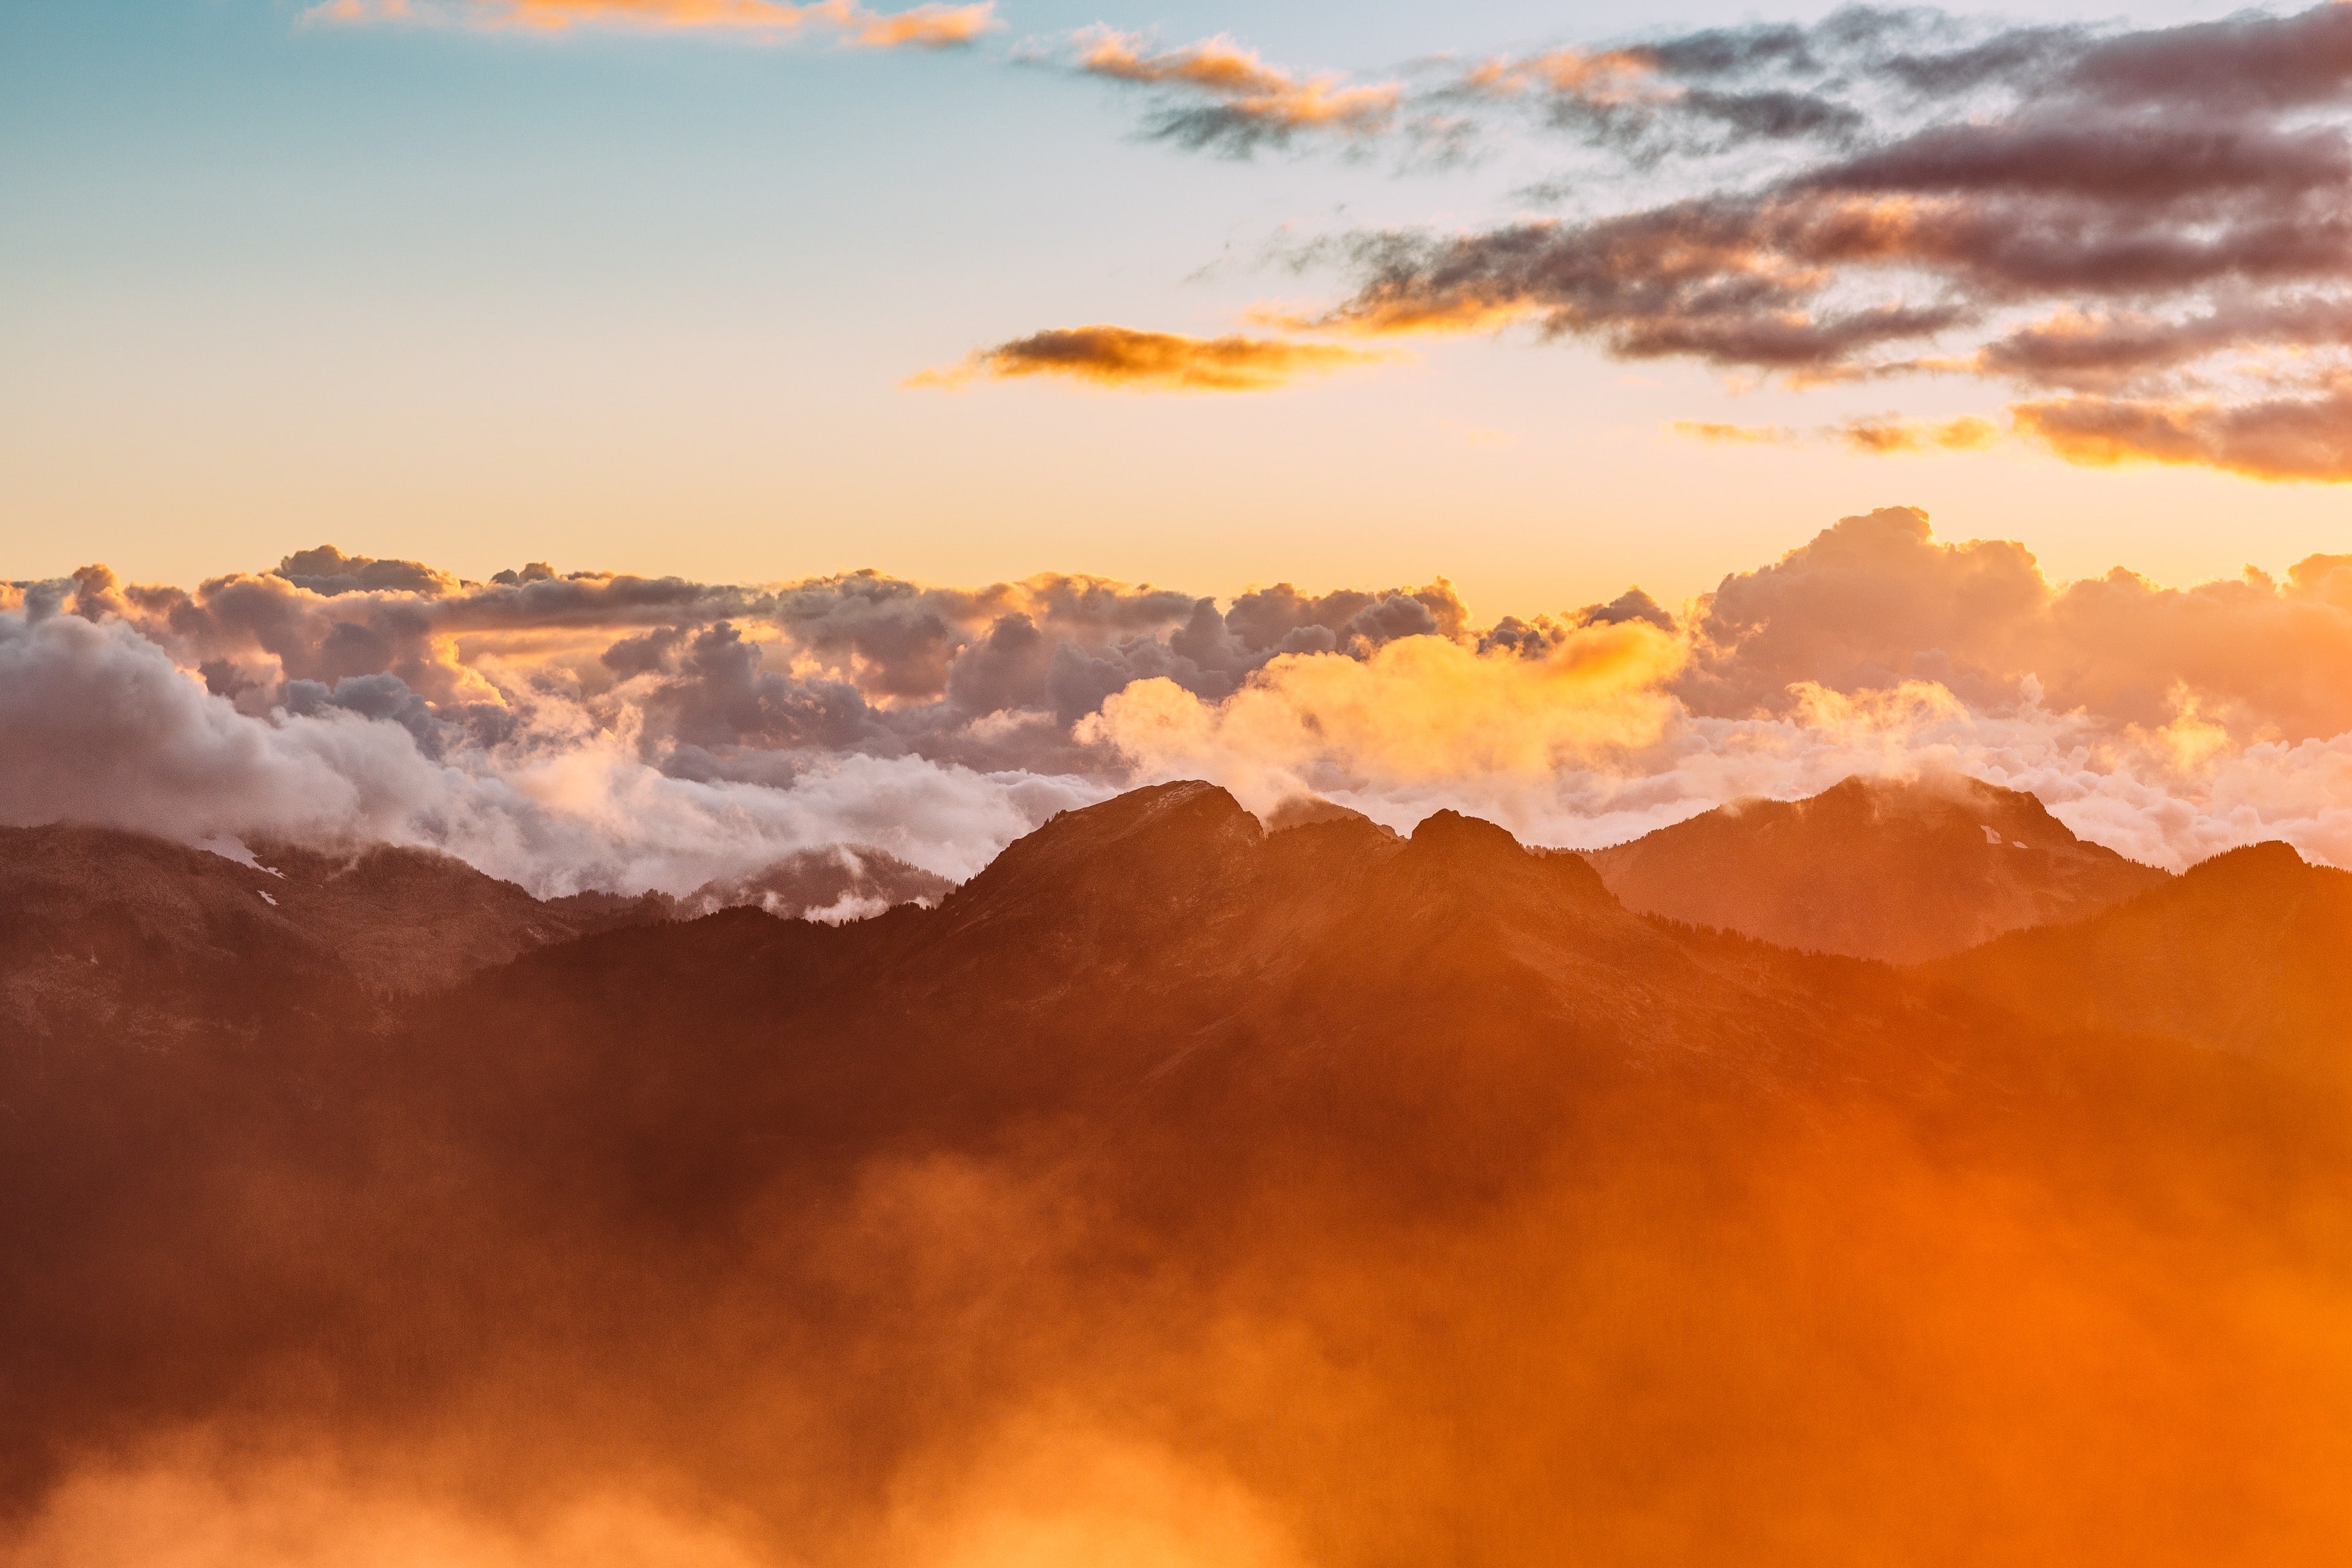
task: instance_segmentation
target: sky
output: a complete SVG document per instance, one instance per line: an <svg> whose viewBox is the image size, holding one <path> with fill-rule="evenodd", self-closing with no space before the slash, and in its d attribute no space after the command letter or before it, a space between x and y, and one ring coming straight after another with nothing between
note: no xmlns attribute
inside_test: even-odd
<svg viewBox="0 0 2352 1568"><path fill-rule="evenodd" d="M986 347L1094 323L1202 338L1253 331L1253 312L1329 310L1359 280L1312 243L1385 228L1454 234L1718 184L1675 166L1601 173L1574 138L1497 111L1471 155L1447 160L1392 134L1307 133L1235 152L1150 134L1181 93L1079 66L1092 27L1113 29L1146 62L1222 36L1277 70L1421 90L1484 59L1673 37L1694 26L1818 19L1825 9L1679 5L1626 29L1619 8L1493 3L1164 6L1137 13L1005 0L964 47L864 47L822 18L793 29L503 25L489 3L343 20L272 0L98 0L0 9L0 509L10 578L47 578L100 561L130 579L192 583L323 542L481 578L524 563L754 583L872 567L921 582L974 584L1074 571L1223 595L1283 580L1311 589L1447 577L1481 618L1561 611L1638 584L1672 605L1798 545L1837 518L1897 503L1927 510L1940 537L2021 539L2060 581L2125 565L2176 585L2287 564L2352 540L2336 483L2247 477L2197 464L2080 465L2013 436L1978 448L1869 455L1818 434L1859 418L2001 420L2016 389L1947 373L1798 386L1745 367L1624 355L1521 321L1496 331L1335 341L1339 352L1381 355L1264 390L1174 392L1039 375L919 384ZM2223 5L2040 8L2122 29L2222 16ZM1567 175L1573 195L1531 203L1527 187ZM1706 439L1701 425L1774 438Z"/></svg>
<svg viewBox="0 0 2352 1568"><path fill-rule="evenodd" d="M1961 773L2033 794L2074 833L2169 870L2263 839L2352 866L2352 10L1979 11L1684 8L1625 26L1599 8L1372 4L1115 14L1016 0L125 0L0 10L0 821L90 820L212 845L402 843L444 850L538 892L690 890L807 851L870 847L955 881L1060 810L1163 779L1208 778L1263 814L1318 795L1404 830L1441 807L1485 816L1532 844L1596 847L1747 796L1801 797L1849 777Z"/></svg>

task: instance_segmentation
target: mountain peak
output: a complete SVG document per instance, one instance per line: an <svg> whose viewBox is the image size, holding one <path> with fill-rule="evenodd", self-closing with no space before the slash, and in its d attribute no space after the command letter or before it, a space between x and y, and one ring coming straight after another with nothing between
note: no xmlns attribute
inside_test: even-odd
<svg viewBox="0 0 2352 1568"><path fill-rule="evenodd" d="M1528 852L1507 830L1487 820L1465 816L1451 809L1442 809L1418 823L1411 837L1414 847L1424 851L1436 850L1451 854L1477 854L1524 857Z"/></svg>
<svg viewBox="0 0 2352 1568"><path fill-rule="evenodd" d="M2207 883L2219 880L2272 879L2281 876L2292 876L2313 868L2294 846L2283 840L2271 839L2234 847L2200 861L2183 875L2183 882Z"/></svg>
<svg viewBox="0 0 2352 1568"><path fill-rule="evenodd" d="M1853 776L1803 800L1744 799L1588 857L1609 888L1630 907L1696 924L1725 928L1790 947L1910 963L1957 952L2012 929L2079 919L2163 882L2163 873L2079 839L2032 795L1955 773L1903 779Z"/></svg>
<svg viewBox="0 0 2352 1568"><path fill-rule="evenodd" d="M1063 812L1013 844L942 904L962 924L1038 908L1043 898L1103 907L1129 900L1141 888L1181 900L1196 897L1209 886L1242 873L1265 836L1265 829L1227 790L1204 781L1187 780L1140 788L1087 807Z"/></svg>

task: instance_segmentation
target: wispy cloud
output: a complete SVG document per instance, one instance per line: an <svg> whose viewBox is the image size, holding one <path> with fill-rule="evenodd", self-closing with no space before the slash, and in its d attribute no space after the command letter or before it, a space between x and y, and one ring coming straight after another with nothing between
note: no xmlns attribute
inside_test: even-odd
<svg viewBox="0 0 2352 1568"><path fill-rule="evenodd" d="M1223 35L1181 47L1157 50L1138 35L1099 26L1083 31L1074 38L1076 68L1088 75L1162 90L1171 99L1150 121L1150 133L1189 146L1244 156L1260 145L1283 143L1300 132L1325 132L1355 138L1375 134L1391 128L1405 92L1400 82L1351 83L1340 73L1302 75L1268 64L1255 52Z"/></svg>
<svg viewBox="0 0 2352 1568"><path fill-rule="evenodd" d="M982 379L1059 376L1108 387L1161 391L1247 392L1274 389L1305 377L1377 363L1394 356L1324 343L1234 335L1203 338L1103 325L1047 330L979 351L954 367L923 373L910 379L910 385L953 388Z"/></svg>
<svg viewBox="0 0 2352 1568"><path fill-rule="evenodd" d="M1973 376L2029 395L2011 412L2017 430L2074 462L2149 460L2212 466L2261 478L2352 479L2352 7L2326 4L2302 13L2125 32L2062 26L1995 28L1934 12L1845 9L1815 25L1766 24L1702 30L1610 48L1561 48L1427 73L1362 131L1403 132L1440 109L1485 128L1528 123L1575 143L1597 182L1561 179L1593 216L1443 232L1406 228L1337 236L1300 248L1300 266L1335 268L1351 289L1336 306L1288 313L1277 325L1362 334L1483 332L1520 325L1627 360L1686 359L1744 381L1771 377L1796 386L1906 375ZM1998 433L1982 421L1937 426L1862 420L1834 437L1865 452L1980 447ZM1139 79L1185 57L1135 55Z"/></svg>
<svg viewBox="0 0 2352 1568"><path fill-rule="evenodd" d="M1941 422L1910 420L1893 415L1857 417L1806 431L1782 426L1755 426L1704 421L1675 421L1671 427L1676 435L1711 444L1779 446L1836 445L1864 455L1979 450L2001 440L2002 428L1990 420L1971 416Z"/></svg>
<svg viewBox="0 0 2352 1568"><path fill-rule="evenodd" d="M817 35L858 47L946 47L965 45L999 26L993 0L962 5L925 4L896 12L871 11L851 0L817 0L803 5L779 0L327 0L304 13L304 22L314 25L413 24L563 32L582 27L716 33L767 41Z"/></svg>
<svg viewBox="0 0 2352 1568"><path fill-rule="evenodd" d="M1799 432L1781 426L1748 426L1733 423L1705 421L1675 421L1672 427L1676 435L1713 444L1784 446L1799 444L1803 438Z"/></svg>
<svg viewBox="0 0 2352 1568"><path fill-rule="evenodd" d="M2209 467L2274 480L2352 480L2352 382L2336 378L2316 394L2239 402L2067 396L2020 405L2012 411L2021 429L2071 461L2095 466L2144 462Z"/></svg>
<svg viewBox="0 0 2352 1568"><path fill-rule="evenodd" d="M1874 455L1936 450L1979 450L2000 440L2000 427L1981 417L1966 416L1945 422L1920 422L1889 416L1856 418L1834 428L1837 438L1852 449Z"/></svg>

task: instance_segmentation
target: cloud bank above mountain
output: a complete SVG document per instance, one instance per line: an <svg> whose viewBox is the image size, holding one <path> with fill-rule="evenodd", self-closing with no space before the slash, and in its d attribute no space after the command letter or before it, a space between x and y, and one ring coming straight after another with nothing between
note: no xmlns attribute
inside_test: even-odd
<svg viewBox="0 0 2352 1568"><path fill-rule="evenodd" d="M193 589L122 584L104 567L0 591L0 821L89 820L178 837L429 845L540 891L688 889L811 848L866 844L956 880L1054 813L1156 778L1209 776L1266 813L1292 795L1322 795L1402 827L1444 805L1495 818L1536 843L1611 843L1739 795L1801 796L1848 776L1957 770L2036 793L2078 832L2156 865L2180 866L2235 844L2284 837L2316 859L2352 863L2352 556L2310 556L2286 571L2173 590L2128 574L2053 584L2020 543L1937 541L1924 512L1897 507L1843 520L1799 549L1672 610L1639 592L1551 616L1479 623L1448 584L1310 594L1283 584L1223 600L1069 574L956 589L864 573L779 584L718 584L528 566L470 584L425 564L304 550L270 572L215 577Z"/></svg>

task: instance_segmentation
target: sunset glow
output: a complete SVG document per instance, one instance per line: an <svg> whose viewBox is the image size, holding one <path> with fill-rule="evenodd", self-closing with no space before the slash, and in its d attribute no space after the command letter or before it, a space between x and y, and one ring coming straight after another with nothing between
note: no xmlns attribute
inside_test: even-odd
<svg viewBox="0 0 2352 1568"><path fill-rule="evenodd" d="M0 1566L83 1568L2336 1568L2352 1555L2352 7L1784 5L1359 2L1102 11L1049 0L124 0L0 8Z"/></svg>

